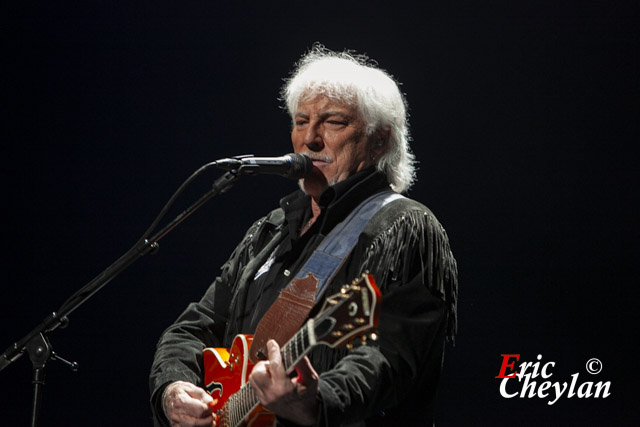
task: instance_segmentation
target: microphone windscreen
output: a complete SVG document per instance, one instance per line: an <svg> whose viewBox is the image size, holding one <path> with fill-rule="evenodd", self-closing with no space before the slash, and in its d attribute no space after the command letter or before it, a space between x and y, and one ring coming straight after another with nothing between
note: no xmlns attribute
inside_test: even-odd
<svg viewBox="0 0 640 427"><path fill-rule="evenodd" d="M291 167L288 174L286 176L287 178L296 179L300 179L305 177L310 174L313 169L313 165L312 161L308 156L301 154L296 153L292 153L287 155L291 158Z"/></svg>

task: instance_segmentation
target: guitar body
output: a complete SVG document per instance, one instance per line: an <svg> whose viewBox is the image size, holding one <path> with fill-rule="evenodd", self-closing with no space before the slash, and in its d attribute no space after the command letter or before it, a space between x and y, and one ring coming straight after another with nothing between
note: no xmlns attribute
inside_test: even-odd
<svg viewBox="0 0 640 427"><path fill-rule="evenodd" d="M205 372L204 371L205 389L214 399L213 408L214 414L218 414L218 424L225 426L271 427L275 425L275 417L272 413L258 405L238 424L229 421L227 416L221 416L221 410L229 398L248 382L249 376L254 366L249 357L249 351L253 339L252 335L244 335L240 334L235 337L230 349L218 348L206 348L203 353Z"/></svg>

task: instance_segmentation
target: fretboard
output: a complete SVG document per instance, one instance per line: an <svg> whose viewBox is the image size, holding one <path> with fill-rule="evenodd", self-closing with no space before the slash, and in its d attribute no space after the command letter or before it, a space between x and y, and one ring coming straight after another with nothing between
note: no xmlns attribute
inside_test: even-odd
<svg viewBox="0 0 640 427"><path fill-rule="evenodd" d="M222 409L223 412L220 424L235 427L241 424L241 423L260 402L249 382L247 382L235 393L229 397ZM294 370L295 366L311 349L316 341L308 336L313 325L313 320L309 320L281 349L281 356L286 373L289 374Z"/></svg>

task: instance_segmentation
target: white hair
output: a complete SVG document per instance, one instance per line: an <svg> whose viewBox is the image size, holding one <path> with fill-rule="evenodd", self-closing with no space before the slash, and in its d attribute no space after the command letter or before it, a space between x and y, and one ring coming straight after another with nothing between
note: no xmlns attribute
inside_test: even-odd
<svg viewBox="0 0 640 427"><path fill-rule="evenodd" d="M281 92L282 98L293 121L300 102L322 95L326 96L333 100L357 106L359 112L365 123L367 136L379 131L388 132L389 137L385 152L378 160L376 165L377 169L385 173L394 191L399 192L406 191L412 184L415 178L415 159L409 145L410 136L406 110L407 106L405 99L394 79L387 73L376 66L364 55L356 55L349 52L334 52L317 43L297 64L290 78L286 80Z"/></svg>

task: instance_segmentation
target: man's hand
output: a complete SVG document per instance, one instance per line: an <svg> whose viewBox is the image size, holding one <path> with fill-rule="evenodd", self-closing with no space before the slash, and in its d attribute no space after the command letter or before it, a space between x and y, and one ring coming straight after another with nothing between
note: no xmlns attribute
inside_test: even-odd
<svg viewBox="0 0 640 427"><path fill-rule="evenodd" d="M165 413L170 422L172 427L203 426L211 426L215 425L211 407L209 406L213 401L212 397L204 390L190 383L182 381L178 381L168 385L165 393L164 404Z"/></svg>
<svg viewBox="0 0 640 427"><path fill-rule="evenodd" d="M278 416L301 425L315 425L319 408L317 399L318 385L318 375L311 365L309 360L306 356L296 367L297 377L291 378L286 374L281 357L280 348L274 340L267 341L268 361L262 361L255 365L250 375L249 380L262 406L272 411Z"/></svg>

